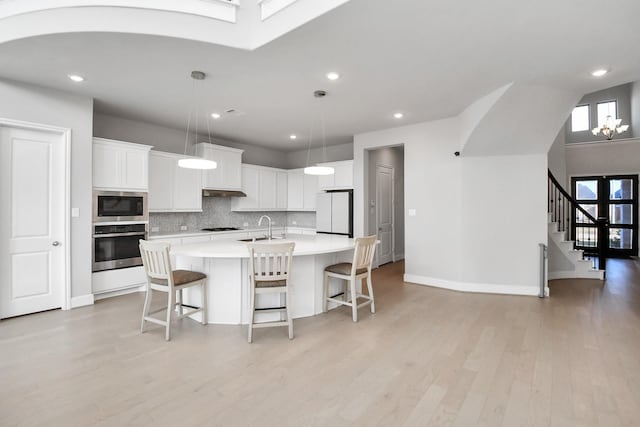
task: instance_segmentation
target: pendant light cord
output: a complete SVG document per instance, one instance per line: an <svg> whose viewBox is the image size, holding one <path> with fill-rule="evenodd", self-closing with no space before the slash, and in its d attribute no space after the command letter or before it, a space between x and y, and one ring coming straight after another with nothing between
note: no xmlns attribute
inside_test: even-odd
<svg viewBox="0 0 640 427"><path fill-rule="evenodd" d="M184 154L187 155L188 142L191 120L193 108L193 104L190 104L189 109L187 124L186 134L185 141L184 150ZM195 95L195 80L192 80L192 91L191 98L193 99Z"/></svg>

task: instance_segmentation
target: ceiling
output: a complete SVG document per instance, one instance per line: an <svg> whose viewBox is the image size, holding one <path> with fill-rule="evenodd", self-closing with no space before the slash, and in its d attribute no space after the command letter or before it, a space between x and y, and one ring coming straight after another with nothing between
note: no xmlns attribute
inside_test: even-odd
<svg viewBox="0 0 640 427"><path fill-rule="evenodd" d="M574 89L586 93L640 78L640 55L635 51L640 43L637 19L640 15L640 3L636 0L617 0L615 20L611 25L610 7L603 8L602 1L582 0L518 2L511 0L466 1L384 0L354 0L252 52L180 39L113 33L58 34L12 41L0 45L0 76L93 97L97 112L184 129L191 104L191 69L203 70L208 76L197 90L202 96L202 112L221 112L233 108L240 112L211 122L216 137L288 151L305 148L311 127L314 145L321 144L320 117L324 115L327 144L350 143L354 134L456 115L476 99L514 80ZM601 79L592 77L589 72L602 66L612 71ZM70 73L82 74L88 80L75 85L65 77ZM314 89L326 89L330 95L320 100L312 97ZM325 73L336 70L342 77L336 81L327 81ZM396 110L405 113L401 121L391 117ZM292 132L300 137L290 142Z"/></svg>

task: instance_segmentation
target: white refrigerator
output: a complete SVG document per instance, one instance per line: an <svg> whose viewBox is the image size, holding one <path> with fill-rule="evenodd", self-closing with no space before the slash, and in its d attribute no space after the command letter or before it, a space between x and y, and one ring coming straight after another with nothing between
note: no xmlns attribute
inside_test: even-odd
<svg viewBox="0 0 640 427"><path fill-rule="evenodd" d="M332 192L318 193L316 203L316 229L317 233L346 235L353 238L353 195L352 191L334 191Z"/></svg>

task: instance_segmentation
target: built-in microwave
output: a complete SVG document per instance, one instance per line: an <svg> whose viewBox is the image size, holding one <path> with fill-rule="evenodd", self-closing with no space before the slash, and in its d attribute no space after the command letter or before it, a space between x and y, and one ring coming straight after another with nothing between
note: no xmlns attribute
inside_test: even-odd
<svg viewBox="0 0 640 427"><path fill-rule="evenodd" d="M136 192L94 191L93 198L93 223L106 222L129 221L137 221L141 222L148 221L147 193Z"/></svg>

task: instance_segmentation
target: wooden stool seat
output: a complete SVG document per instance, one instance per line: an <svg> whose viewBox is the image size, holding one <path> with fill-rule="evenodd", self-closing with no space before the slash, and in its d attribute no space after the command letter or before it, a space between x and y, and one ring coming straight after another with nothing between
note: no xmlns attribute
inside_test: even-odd
<svg viewBox="0 0 640 427"><path fill-rule="evenodd" d="M345 262L327 266L324 271L323 302L323 311L327 313L329 301L339 304L352 307L352 316L353 322L357 322L357 309L366 305L370 305L371 313L375 313L375 304L371 276L371 271L374 253L377 242L377 237L376 235L356 239L356 246L354 252L354 258L352 263ZM337 278L345 281L345 287L342 296L342 300L328 295L329 281L331 277ZM356 280L366 281L368 291L368 295L357 292L356 285ZM365 302L358 304L358 298L365 299ZM351 298L348 298L349 293Z"/></svg>
<svg viewBox="0 0 640 427"><path fill-rule="evenodd" d="M277 243L251 243L247 245L250 255L250 317L248 329L248 343L252 342L253 329L257 328L277 326L288 326L289 339L293 339L293 322L291 317L289 283L288 283L291 267L292 255L295 243L281 241ZM284 293L286 298L286 307L281 307L256 309L256 295L261 294L272 294L275 293ZM255 318L256 310L263 312L286 312L286 320L256 323Z"/></svg>
<svg viewBox="0 0 640 427"><path fill-rule="evenodd" d="M142 318L141 333L145 333L145 321L165 326L165 340L170 341L170 328L173 318L179 319L189 316L198 312L202 313L202 324L206 324L206 281L207 277L204 273L187 270L172 270L169 252L171 244L164 242L151 242L139 240L140 251L147 279L146 294ZM193 286L201 286L201 307L184 312L184 308L193 308L183 305L183 289ZM150 316L166 309L150 311L153 290L167 293L166 320ZM177 306L179 315L175 316L174 311Z"/></svg>

